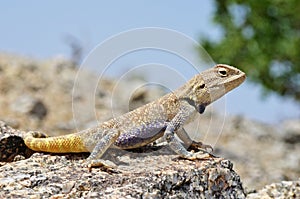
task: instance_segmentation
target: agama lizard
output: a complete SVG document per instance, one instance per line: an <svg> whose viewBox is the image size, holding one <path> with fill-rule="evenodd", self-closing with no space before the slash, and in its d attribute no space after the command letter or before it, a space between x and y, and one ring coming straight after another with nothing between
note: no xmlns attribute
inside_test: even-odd
<svg viewBox="0 0 300 199"><path fill-rule="evenodd" d="M184 124L196 111L202 114L207 106L233 89L239 86L246 78L245 73L234 67L222 64L219 64L195 76L180 88L150 103L125 114L105 122L101 123L95 127L72 134L54 137L48 137L44 134L37 132L29 132L24 139L26 146L35 151L59 153L91 152L86 162L87 167L106 165L101 158L105 151L111 147L123 149L129 149L141 147L153 142L160 137L164 136L171 149L181 157L193 160L209 157L209 153L206 152L208 145L193 141L183 129ZM195 152L187 150L184 145L192 145L190 144L206 149ZM175 132L181 140L175 137Z"/></svg>

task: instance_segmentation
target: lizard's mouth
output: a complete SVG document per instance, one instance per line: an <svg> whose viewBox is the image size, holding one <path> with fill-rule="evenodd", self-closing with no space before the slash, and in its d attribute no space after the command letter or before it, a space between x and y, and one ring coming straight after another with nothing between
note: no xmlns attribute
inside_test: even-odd
<svg viewBox="0 0 300 199"><path fill-rule="evenodd" d="M240 85L244 82L246 78L246 74L240 70L237 70L234 75L232 75L228 77L225 78L227 78L226 81L222 81L218 80L215 81L215 86L211 88L210 89L211 93L216 92L221 92L223 89L225 93L224 94L232 90Z"/></svg>
<svg viewBox="0 0 300 199"><path fill-rule="evenodd" d="M232 76L228 78L228 83L227 81L224 85L227 92L232 90L233 89L237 87L244 82L246 78L246 74L240 70L238 70L236 75Z"/></svg>

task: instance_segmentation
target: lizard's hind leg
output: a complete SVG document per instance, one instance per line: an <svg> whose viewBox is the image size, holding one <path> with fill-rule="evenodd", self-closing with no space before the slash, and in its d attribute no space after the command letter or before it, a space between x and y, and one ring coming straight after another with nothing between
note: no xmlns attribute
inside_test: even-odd
<svg viewBox="0 0 300 199"><path fill-rule="evenodd" d="M93 167L96 167L103 166L107 168L112 168L116 167L116 165L110 161L106 161L102 159L101 158L107 149L116 141L120 134L120 132L121 131L112 129L103 137L101 139L96 145L95 147L86 161L86 165L90 170L92 166Z"/></svg>
<svg viewBox="0 0 300 199"><path fill-rule="evenodd" d="M46 138L50 137L46 134L42 133L38 131L30 131L26 133L24 139L25 144L28 146L30 146L34 145L35 141L35 138ZM32 147L28 147L30 148Z"/></svg>
<svg viewBox="0 0 300 199"><path fill-rule="evenodd" d="M50 137L46 134L38 131L29 131L26 135L25 137L27 138L31 137L36 138L45 138Z"/></svg>

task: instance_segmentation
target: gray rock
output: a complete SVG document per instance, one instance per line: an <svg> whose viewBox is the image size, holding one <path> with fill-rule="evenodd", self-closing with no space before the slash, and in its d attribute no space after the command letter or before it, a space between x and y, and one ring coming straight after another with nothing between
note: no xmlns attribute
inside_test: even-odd
<svg viewBox="0 0 300 199"><path fill-rule="evenodd" d="M256 192L258 193L252 193L247 195L247 199L253 199L270 198L285 199L289 199L300 198L300 179L297 181L283 181L279 183L274 183L266 186L262 189L258 191Z"/></svg>
<svg viewBox="0 0 300 199"><path fill-rule="evenodd" d="M28 116L36 118L40 120L44 119L44 118L47 114L47 109L43 102L40 100L32 96L28 95L25 94L16 99L11 105L11 109L14 111L25 114L29 115Z"/></svg>
<svg viewBox="0 0 300 199"><path fill-rule="evenodd" d="M286 143L295 144L300 143L300 120L299 120L293 119L295 120L289 120L285 121L282 125L284 134L283 135L283 139Z"/></svg>
<svg viewBox="0 0 300 199"><path fill-rule="evenodd" d="M118 165L117 169L109 170L102 168L93 168L90 173L87 168L84 168L82 163L86 159L87 155L73 154L60 155L36 153L26 159L19 161L7 163L0 167L0 195L13 198L24 197L26 198L31 197L41 198L46 197L56 197L71 198L76 197L127 198L245 198L245 194L243 188L239 175L233 170L233 165L229 160L225 160L221 158L211 158L204 160L198 160L192 161L178 158L167 146L162 145L158 146L146 147L143 152L139 150L126 151L122 150L110 150L105 154L104 159L109 159ZM15 137L22 139L22 132L11 128L0 122L2 129L11 129L10 132L15 132L16 135L11 134L8 138ZM9 145L3 142L2 146L2 156L10 150ZM18 154L19 150L14 153Z"/></svg>
<svg viewBox="0 0 300 199"><path fill-rule="evenodd" d="M80 160L74 160L77 155L69 155L67 160L62 160L62 156L52 156L40 154L36 154L29 159L10 163L0 167L0 188L1 186L0 195L7 194L6 197L18 197L17 193L23 190L23 197L51 197L60 196L65 198L74 197L92 197L90 196L105 198L166 198L245 198L245 196L240 178L232 169L232 165L229 161L218 158L213 158L208 160L190 161L179 159L172 160L163 155L156 157L156 160L148 163L143 161L138 162L128 165L126 170L121 170L111 173L103 171L99 168L93 168L90 174L87 168L83 168ZM26 169L19 170L22 165L26 165ZM34 163L40 163L40 167L33 166ZM57 163L53 164L49 159L53 160ZM146 156L139 159L147 159ZM141 171L139 167L145 168ZM171 158L176 158L172 154ZM50 173L50 165L52 168ZM55 171L52 167L56 167Z"/></svg>

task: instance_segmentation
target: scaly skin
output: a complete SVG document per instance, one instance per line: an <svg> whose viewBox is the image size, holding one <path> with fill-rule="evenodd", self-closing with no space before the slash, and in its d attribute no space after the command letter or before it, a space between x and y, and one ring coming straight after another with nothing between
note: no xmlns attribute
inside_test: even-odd
<svg viewBox="0 0 300 199"><path fill-rule="evenodd" d="M26 146L33 150L56 153L85 152L92 152L86 161L89 167L93 166L106 165L102 162L101 157L106 150L110 147L125 149L137 148L149 144L164 135L171 148L182 157L189 159L193 159L209 157L209 154L202 151L196 153L188 151L183 145L174 135L175 132L185 145L191 145L200 147L209 148L209 146L204 145L200 142L196 142L192 141L182 127L185 122L196 112L203 113L207 105L218 99L233 89L239 86L246 78L245 73L231 66L219 64L214 67L203 72L195 76L184 85L175 91L164 96L154 101L121 116L102 123L92 128L77 133L55 137L49 137L38 132L30 132L24 139Z"/></svg>

